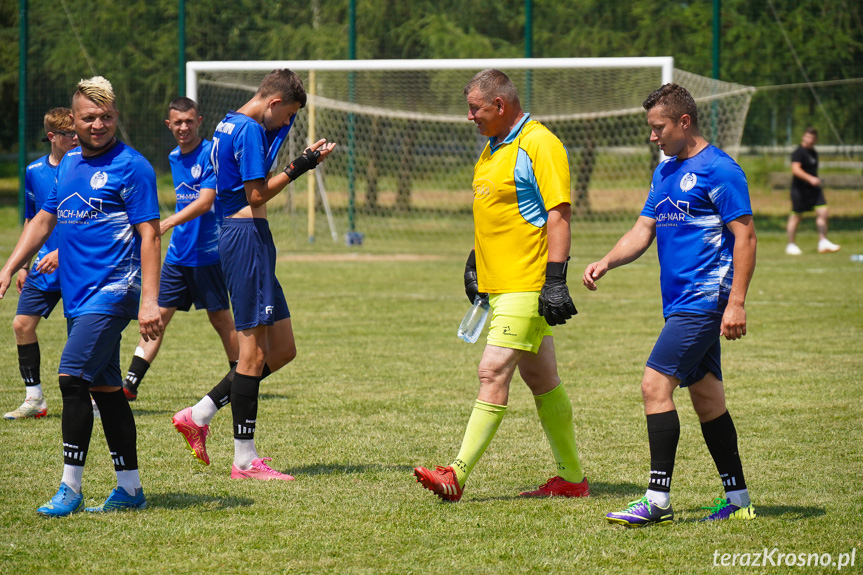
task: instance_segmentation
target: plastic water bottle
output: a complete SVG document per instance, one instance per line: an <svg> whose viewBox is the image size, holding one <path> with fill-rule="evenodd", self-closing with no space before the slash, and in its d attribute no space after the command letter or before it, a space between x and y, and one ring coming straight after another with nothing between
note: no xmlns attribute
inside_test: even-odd
<svg viewBox="0 0 863 575"><path fill-rule="evenodd" d="M457 336L468 343L475 343L478 339L482 331L487 318L490 307L488 300L477 295L472 306L465 315L458 328Z"/></svg>
<svg viewBox="0 0 863 575"><path fill-rule="evenodd" d="M863 262L863 254L854 254L850 256L850 260L853 262Z"/></svg>

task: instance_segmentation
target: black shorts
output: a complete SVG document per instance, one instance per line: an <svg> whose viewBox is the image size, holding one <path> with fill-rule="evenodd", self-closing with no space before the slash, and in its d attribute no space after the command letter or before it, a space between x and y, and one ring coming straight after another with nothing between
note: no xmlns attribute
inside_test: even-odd
<svg viewBox="0 0 863 575"><path fill-rule="evenodd" d="M821 186L807 188L806 189L792 188L791 193L792 211L796 213L801 213L811 211L817 207L826 206L826 200Z"/></svg>

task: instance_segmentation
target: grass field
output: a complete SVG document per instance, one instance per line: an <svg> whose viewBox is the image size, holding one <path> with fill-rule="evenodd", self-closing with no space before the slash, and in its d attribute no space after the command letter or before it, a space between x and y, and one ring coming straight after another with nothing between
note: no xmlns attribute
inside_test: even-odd
<svg viewBox="0 0 863 575"><path fill-rule="evenodd" d="M514 381L509 412L491 446L473 472L461 503L445 505L417 485L410 472L417 465L449 464L457 452L477 388L475 371L482 347L457 341L455 329L467 306L461 286L464 255L470 240L469 224L453 221L454 234L416 241L415 257L392 257L365 245L357 255L342 247L320 256L281 252L278 273L292 308L299 358L262 384L257 443L262 455L273 457L273 467L297 476L291 484L231 481L231 415L226 409L214 419L209 468L196 463L170 424L172 414L201 397L225 373L226 360L204 313L178 314L133 406L137 422L141 474L150 507L143 512L44 520L34 510L56 491L61 472L60 399L55 376L65 325L59 311L39 327L49 417L36 421L0 421L0 573L484 573L797 572L785 566L718 568L722 554L763 552L832 554L832 561L856 549L856 573L863 562L861 421L863 417L863 264L849 261L849 254L863 252L859 218L830 236L844 247L838 254L786 257L778 221L760 233L758 265L748 301L749 336L723 345L728 402L737 426L747 479L759 516L755 521L705 525L697 522L721 487L685 391L677 391L682 430L672 495L678 521L672 526L631 531L607 525L602 517L643 494L649 462L639 383L645 359L662 324L655 251L603 279L596 294L583 289L578 279L584 266L609 250L622 228L593 224L575 226L570 284L580 315L555 331L559 368L572 398L580 452L593 493L585 500L521 500L515 496L554 475L553 463L526 386ZM23 395L11 328L17 297L11 293L0 305L0 404L4 412L18 406ZM101 426L96 422L83 490L88 505L101 501L115 484ZM0 209L0 255L5 260L18 234L11 207ZM135 323L126 330L121 361L125 370L137 339ZM809 220L798 243L811 252L816 240ZM284 228L274 221L277 243Z"/></svg>

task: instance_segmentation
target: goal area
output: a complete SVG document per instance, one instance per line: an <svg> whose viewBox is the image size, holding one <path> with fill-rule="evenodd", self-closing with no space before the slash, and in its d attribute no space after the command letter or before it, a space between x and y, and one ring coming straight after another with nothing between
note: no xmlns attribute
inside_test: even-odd
<svg viewBox="0 0 863 575"><path fill-rule="evenodd" d="M487 140L468 119L463 87L477 71L492 67L504 71L517 86L523 109L557 135L568 149L571 173L571 193L574 224L589 221L631 223L643 205L650 176L661 155L650 141L642 103L647 94L671 80L688 88L698 103L700 128L708 140L735 157L754 88L717 81L673 68L672 57L654 58L296 61L187 62L187 96L198 101L204 120L202 135L209 138L226 111L238 109L256 90L263 76L276 68L288 68L300 74L309 97L282 146L275 165L281 167L319 137L339 143L334 153L315 171L291 185L271 202L270 212L282 214L290 224L292 242L360 243L387 251L414 251L425 242L435 242L454 233L471 242L472 169Z"/></svg>

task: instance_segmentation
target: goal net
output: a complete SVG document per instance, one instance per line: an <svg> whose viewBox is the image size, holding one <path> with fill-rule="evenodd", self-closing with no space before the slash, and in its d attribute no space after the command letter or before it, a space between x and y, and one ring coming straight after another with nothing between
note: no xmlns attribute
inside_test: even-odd
<svg viewBox="0 0 863 575"><path fill-rule="evenodd" d="M286 215L294 242L360 243L390 251L417 251L457 232L470 241L473 167L487 141L467 118L463 87L475 73L490 66L505 71L518 87L523 109L550 128L566 146L570 159L574 221L631 222L643 205L650 176L660 157L659 149L650 143L642 102L649 92L672 80L686 87L698 101L700 129L710 141L734 156L737 152L753 88L717 81L673 68L673 58L568 59L194 62L187 63L187 95L198 102L205 121L201 133L209 137L227 110L237 109L251 97L265 74L277 68L291 68L303 79L309 98L282 147L276 166L284 165L317 138L339 143L335 151L315 172L293 184L271 204L270 210Z"/></svg>

